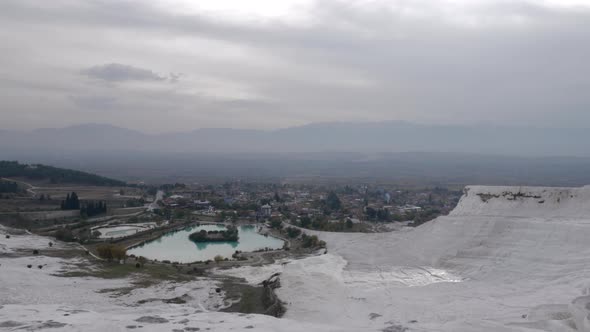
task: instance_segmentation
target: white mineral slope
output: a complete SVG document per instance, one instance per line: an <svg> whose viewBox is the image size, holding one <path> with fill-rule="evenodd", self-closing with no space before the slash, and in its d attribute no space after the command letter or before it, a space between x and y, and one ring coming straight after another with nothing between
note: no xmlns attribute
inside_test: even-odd
<svg viewBox="0 0 590 332"><path fill-rule="evenodd" d="M347 328L334 328L328 325L300 322L260 315L248 315L217 312L225 303L222 295L214 290L218 286L214 280L203 279L184 283L166 283L146 288L136 288L126 295L117 295L116 289L132 285L132 279L107 279L84 277L58 277L59 271L77 271L76 265L88 265L88 261L81 258L64 259L44 255L54 251L69 249L71 245L57 242L49 248L49 238L5 229L0 226L0 310L0 331L77 331L92 332L115 331L242 331L337 331L350 332L355 331ZM179 297L187 303L179 304L165 303L158 299L170 299ZM35 248L42 252L38 255L30 255ZM10 238L4 237L10 231Z"/></svg>
<svg viewBox="0 0 590 332"><path fill-rule="evenodd" d="M460 331L590 331L587 306L590 282L590 188L467 187L465 195L451 215L442 217L411 230L377 234L315 233L328 242L328 254L266 268L266 272L282 272L282 287L278 291L279 297L287 302L287 318L297 320L351 327L361 330ZM255 282L261 278L259 269L241 268L230 272Z"/></svg>
<svg viewBox="0 0 590 332"><path fill-rule="evenodd" d="M554 218L558 217L584 219L590 219L590 186L577 188L541 187L512 187L490 186L469 186L464 189L464 194L458 206L452 211L451 215L456 216L466 215L522 217Z"/></svg>
<svg viewBox="0 0 590 332"><path fill-rule="evenodd" d="M282 272L281 287L276 291L288 308L285 318L279 319L257 315L244 315L214 312L220 300L210 293L212 285L206 280L134 291L128 297L114 298L98 290L125 285L129 280L112 281L88 278L61 278L50 274L75 262L42 256L18 257L18 252L36 245L47 246L47 239L26 235L4 239L0 228L0 330L34 330L46 327L57 327L61 331L128 331L127 326L142 327L141 331L171 331L197 327L214 331L242 330L251 327L256 331L527 331L590 331L589 307L590 299L590 209L588 188L469 187L453 213L416 228L392 233L368 234L317 233L328 242L328 254L261 267L246 267L220 272L243 277L256 284L275 272ZM187 304L166 304L157 301L139 305L139 300L166 296L173 297L187 294ZM34 264L48 264L42 270L25 268L29 260Z"/></svg>

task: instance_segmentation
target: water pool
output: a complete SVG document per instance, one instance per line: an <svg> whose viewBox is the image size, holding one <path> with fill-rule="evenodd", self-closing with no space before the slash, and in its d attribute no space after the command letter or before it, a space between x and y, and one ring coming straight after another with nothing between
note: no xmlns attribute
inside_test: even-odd
<svg viewBox="0 0 590 332"><path fill-rule="evenodd" d="M202 225L198 226L189 227L179 231L168 233L157 239L126 251L128 255L144 256L149 259L166 260L174 261L184 263L213 259L216 255L220 255L224 257L231 258L232 254L237 250L248 252L266 248L275 249L283 248L283 241L274 237L261 235L257 231L257 227L253 225L238 226L239 238L238 242L205 242L195 243L189 239L189 235L194 232L201 230L222 230L226 228L222 225Z"/></svg>

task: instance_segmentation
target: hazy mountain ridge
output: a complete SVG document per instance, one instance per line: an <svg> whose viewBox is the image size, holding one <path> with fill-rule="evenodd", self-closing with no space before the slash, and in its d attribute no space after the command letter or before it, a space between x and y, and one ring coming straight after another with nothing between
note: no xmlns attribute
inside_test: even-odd
<svg viewBox="0 0 590 332"><path fill-rule="evenodd" d="M404 122L360 123L338 122L313 124L270 131L241 129L210 128L178 133L150 134L110 125L96 124L85 124L56 129L39 129L28 132L19 132L0 130L0 150L29 149L78 150L85 151L100 150L115 151L176 152L192 153L197 152L232 153L321 152L361 152L365 153L418 151L425 152L454 152L511 155L520 156L590 156L585 143L590 141L590 130L578 129L471 126L445 126L423 125Z"/></svg>

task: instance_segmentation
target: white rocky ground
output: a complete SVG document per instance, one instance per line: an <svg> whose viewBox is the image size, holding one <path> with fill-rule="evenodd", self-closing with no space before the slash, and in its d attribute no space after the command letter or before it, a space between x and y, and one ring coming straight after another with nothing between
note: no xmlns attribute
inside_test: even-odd
<svg viewBox="0 0 590 332"><path fill-rule="evenodd" d="M251 329L255 331L327 331L332 328L323 325L279 319L261 315L250 315L215 312L227 304L223 299L224 293L218 294L215 290L218 286L214 281L205 279L183 283L169 282L146 288L138 288L125 295L119 295L109 290L130 286L132 279L107 279L84 277L63 277L55 275L63 271L75 271L78 265L87 262L79 258L68 259L45 256L46 252L71 249L73 245L56 242L51 248L48 244L52 239L23 233L6 238L8 230L0 227L0 331L34 331L48 329L52 331L176 331L223 331ZM180 297L187 303L179 304L165 303L157 299L170 299ZM31 255L33 249L41 249L41 255ZM340 331L352 331L347 328Z"/></svg>
<svg viewBox="0 0 590 332"><path fill-rule="evenodd" d="M221 298L210 291L214 286L207 280L178 285L169 284L135 291L127 297L113 298L96 290L116 287L129 282L86 278L64 278L52 276L52 272L63 268L68 261L47 257L16 257L10 254L20 248L31 248L38 244L45 247L48 240L29 235L0 240L0 328L11 330L54 326L65 331L130 331L133 326L142 331L190 331L190 327L218 331L251 329L260 331L590 331L588 316L590 299L590 187L572 189L558 188L470 187L450 216L438 218L415 229L377 234L317 233L328 242L329 254L262 267L245 267L219 272L243 277L256 284L274 272L283 272L278 296L288 304L286 318L279 319L263 316L209 312L220 305ZM185 294L191 299L185 304L164 304L158 301L137 306L139 299L181 296ZM25 268L29 260L35 264L48 264L42 270Z"/></svg>
<svg viewBox="0 0 590 332"><path fill-rule="evenodd" d="M468 187L465 195L450 216L442 217L409 231L375 234L315 233L328 242L329 254L275 266L273 271L282 271L282 287L278 292L279 297L288 302L287 318L297 320L363 329L381 329L417 331L566 331L573 330L590 331L587 306L590 282L590 187L572 189L561 188ZM258 281L260 272L253 268L240 268L231 272ZM266 267L268 274L274 267Z"/></svg>

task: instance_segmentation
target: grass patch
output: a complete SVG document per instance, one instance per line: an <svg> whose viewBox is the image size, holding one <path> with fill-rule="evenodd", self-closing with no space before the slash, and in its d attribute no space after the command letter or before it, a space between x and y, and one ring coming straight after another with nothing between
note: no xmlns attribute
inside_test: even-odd
<svg viewBox="0 0 590 332"><path fill-rule="evenodd" d="M78 264L78 269L74 271L66 271L58 275L64 277L93 277L107 279L134 278L133 283L139 286L149 286L164 281L187 281L193 278L184 271L170 265L158 264L149 264L140 269L136 268L134 263L129 263L123 264L104 262L98 262L96 263L89 263L88 265Z"/></svg>
<svg viewBox="0 0 590 332"><path fill-rule="evenodd" d="M238 281L239 280L231 278L223 281L223 287L222 287L226 294L226 299L234 300L240 299L238 303L233 303L230 307L223 310L225 312L236 312L248 314L252 313L261 314L265 313L266 309L262 301L264 288L260 287L256 287L248 285Z"/></svg>
<svg viewBox="0 0 590 332"><path fill-rule="evenodd" d="M56 276L65 277L92 277L106 279L114 279L129 278L132 286L118 288L106 289L101 290L102 293L113 293L113 296L118 296L130 293L133 289L150 287L164 281L183 282L189 281L194 278L185 271L187 267L182 271L172 266L160 264L154 264L146 265L141 269L136 268L134 263L121 264L105 262L93 263L86 264L80 263L75 265L78 269L62 272Z"/></svg>
<svg viewBox="0 0 590 332"><path fill-rule="evenodd" d="M244 313L258 313L260 309L264 309L262 304L262 300L263 288L247 288L242 292L242 296L240 302L238 303L239 307L239 312Z"/></svg>

